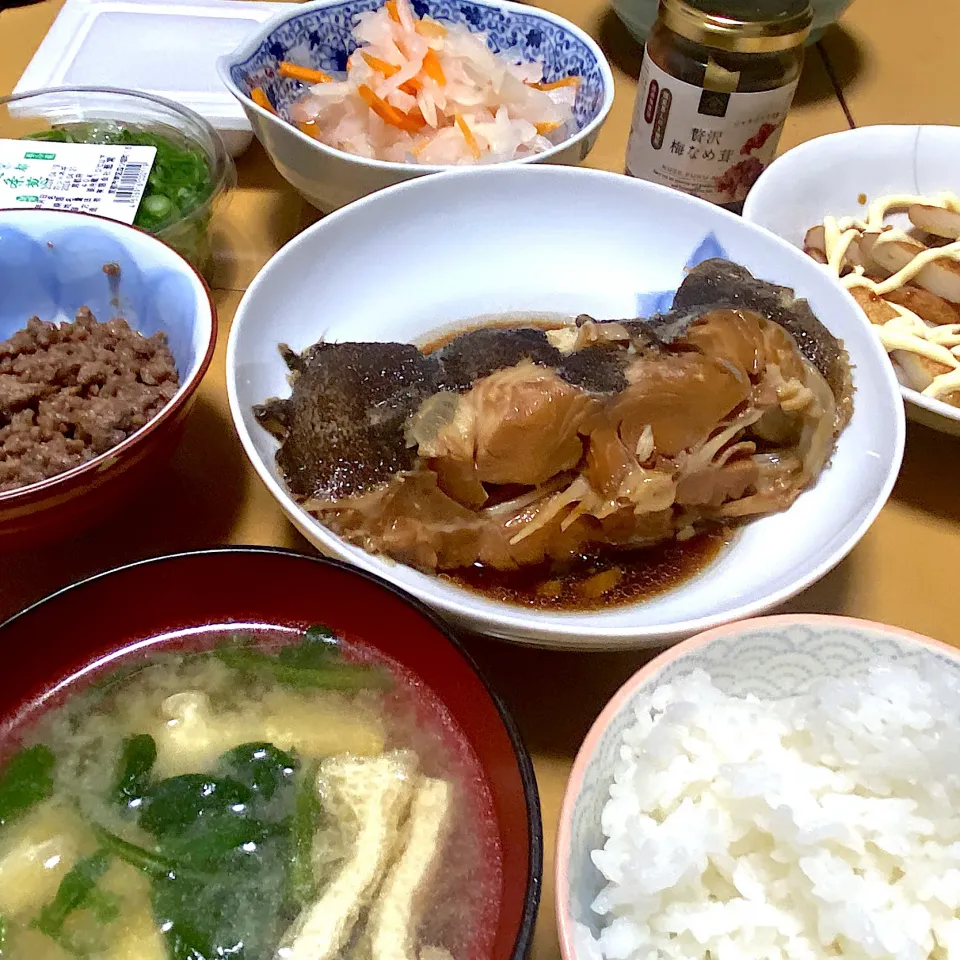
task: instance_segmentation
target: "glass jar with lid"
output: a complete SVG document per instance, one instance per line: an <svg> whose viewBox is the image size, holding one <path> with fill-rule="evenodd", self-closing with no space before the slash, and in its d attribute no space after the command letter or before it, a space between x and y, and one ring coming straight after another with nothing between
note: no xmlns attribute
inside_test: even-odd
<svg viewBox="0 0 960 960"><path fill-rule="evenodd" d="M803 46L813 20L809 0L660 0L658 18L647 40L627 152L625 173L686 192L739 212L751 186L774 155L784 121L795 92L803 61Z"/></svg>

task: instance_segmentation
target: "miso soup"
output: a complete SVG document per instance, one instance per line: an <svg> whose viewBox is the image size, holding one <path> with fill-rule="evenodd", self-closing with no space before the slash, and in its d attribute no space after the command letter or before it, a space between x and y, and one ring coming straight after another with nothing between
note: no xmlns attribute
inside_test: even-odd
<svg viewBox="0 0 960 960"><path fill-rule="evenodd" d="M156 653L122 668L10 733L0 770L0 959L10 960L476 960L490 956L501 894L501 853L489 789L473 752L439 700L400 666L316 626L300 636L289 632L224 637L205 653Z"/></svg>

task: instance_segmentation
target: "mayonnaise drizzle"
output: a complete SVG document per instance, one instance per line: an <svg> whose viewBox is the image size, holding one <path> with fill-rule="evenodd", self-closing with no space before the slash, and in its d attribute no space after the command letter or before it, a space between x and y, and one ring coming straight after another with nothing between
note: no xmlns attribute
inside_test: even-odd
<svg viewBox="0 0 960 960"><path fill-rule="evenodd" d="M890 212L916 205L936 206L960 214L960 196L946 191L931 197L908 194L894 194L879 198L869 205L865 220L850 217L836 218L828 216L823 218L824 244L827 265L847 288L865 287L880 297L898 289L913 279L930 263L946 259L960 262L960 240L937 247L926 248L914 256L912 260L885 280L878 283L865 276L863 266L853 265L850 273L841 276L850 247L865 232L881 232L875 243L906 242L916 244L915 240L898 228L887 225L885 221ZM887 352L907 351L951 368L938 376L922 391L922 395L938 399L960 389L960 324L930 325L915 313L895 303L885 300L898 315L883 323L873 325Z"/></svg>
<svg viewBox="0 0 960 960"><path fill-rule="evenodd" d="M881 296L899 288L914 278L928 264L941 259L960 260L960 240L940 247L928 248L915 255L911 261L898 271L882 282L874 285L874 292ZM902 240L902 237L883 235L875 242L879 244Z"/></svg>
<svg viewBox="0 0 960 960"><path fill-rule="evenodd" d="M836 219L828 216L824 218L823 223L825 239L825 248L828 259L828 265L839 277L844 259L852 242L859 237L860 231L854 227L842 227Z"/></svg>

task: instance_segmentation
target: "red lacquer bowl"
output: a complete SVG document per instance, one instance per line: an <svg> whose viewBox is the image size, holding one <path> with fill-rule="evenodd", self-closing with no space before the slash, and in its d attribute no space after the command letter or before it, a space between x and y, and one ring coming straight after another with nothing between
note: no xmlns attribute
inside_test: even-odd
<svg viewBox="0 0 960 960"><path fill-rule="evenodd" d="M46 320L72 318L81 306L89 307L100 321L119 315L143 335L165 332L180 375L180 389L158 415L113 448L76 467L40 482L0 493L0 552L27 549L68 537L89 528L151 479L172 455L181 437L194 395L213 358L217 339L217 314L208 288L198 271L166 243L137 228L88 214L45 210L0 210L0 313L0 341L9 337L35 314ZM104 272L106 264L116 267L115 272Z"/></svg>
<svg viewBox="0 0 960 960"><path fill-rule="evenodd" d="M270 548L242 547L172 555L117 568L59 591L0 624L0 644L11 660L0 691L0 731L121 665L141 656L145 649L196 647L199 630L236 623L248 628L278 627L302 629L314 622L324 622L340 635L375 648L413 672L444 703L479 760L492 795L503 861L503 884L492 960L521 960L529 951L539 902L542 872L542 824L533 766L515 724L448 626L422 605L378 578L338 562Z"/></svg>

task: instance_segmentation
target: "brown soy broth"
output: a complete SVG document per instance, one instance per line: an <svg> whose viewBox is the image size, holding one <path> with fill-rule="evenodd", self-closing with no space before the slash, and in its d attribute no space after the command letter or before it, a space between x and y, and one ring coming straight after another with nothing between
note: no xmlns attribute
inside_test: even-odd
<svg viewBox="0 0 960 960"><path fill-rule="evenodd" d="M644 548L579 557L569 561L544 563L505 572L481 565L440 575L446 580L495 601L547 610L582 611L598 610L647 600L687 582L711 564L730 541L730 532L722 529L704 532L682 542L674 539Z"/></svg>
<svg viewBox="0 0 960 960"><path fill-rule="evenodd" d="M491 958L502 896L502 854L491 790L471 745L441 700L413 673L365 643L339 639L345 660L381 665L393 675L393 685L383 693L364 691L355 697L381 718L384 731L383 751L402 749L417 753L419 774L446 780L453 785L453 811L435 876L425 894L418 944L446 948L454 957ZM234 711L261 696L263 704L276 686L273 680L230 685L230 677L212 654L200 651L209 645L209 635L192 635L187 652L138 653L88 680L93 682L48 709L25 711L30 719L5 731L0 756L9 756L8 745L48 744L58 758L53 797L48 802L59 808L75 807L87 817L121 834L136 830L107 800L123 740L133 732L154 732L161 701L186 689L207 692L217 709ZM294 629L243 631L253 645L271 654L301 637ZM28 914L14 933L32 937ZM124 937L131 933L119 925L109 936ZM319 691L307 696L338 698L342 696ZM230 634L216 629L218 646ZM0 860L4 851L0 827ZM165 770L156 779L171 775Z"/></svg>

